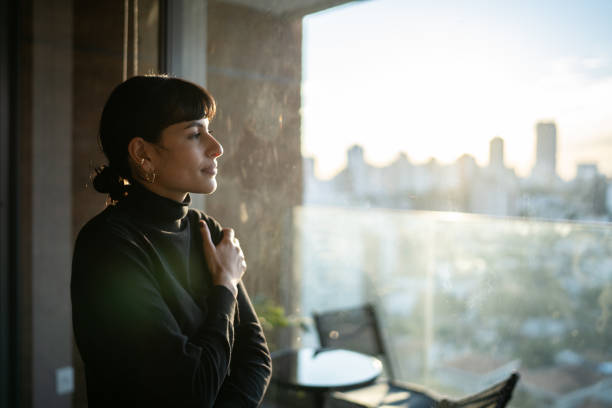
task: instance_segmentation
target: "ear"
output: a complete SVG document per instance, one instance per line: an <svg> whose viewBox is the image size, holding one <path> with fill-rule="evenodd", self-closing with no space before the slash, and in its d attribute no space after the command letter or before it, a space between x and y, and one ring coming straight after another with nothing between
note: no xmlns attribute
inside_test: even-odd
<svg viewBox="0 0 612 408"><path fill-rule="evenodd" d="M136 166L141 168L144 170L149 172L154 170L154 166L152 162L151 148L150 144L140 137L135 137L131 139L128 145L128 153L131 160Z"/></svg>

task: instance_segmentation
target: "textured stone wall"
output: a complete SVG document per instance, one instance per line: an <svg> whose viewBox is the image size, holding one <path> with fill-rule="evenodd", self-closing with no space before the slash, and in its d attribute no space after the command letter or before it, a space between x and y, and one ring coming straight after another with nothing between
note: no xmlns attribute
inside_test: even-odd
<svg viewBox="0 0 612 408"><path fill-rule="evenodd" d="M281 17L238 6L209 1L208 18L207 86L218 101L218 114L211 126L224 148L224 155L220 158L219 189L207 200L206 211L224 225L235 229L247 257L248 269L245 280L251 295L262 295L286 305L286 297L298 295L290 292L295 286L291 268L292 228L292 208L301 203L302 187L300 141L301 72L302 26L301 18Z"/></svg>

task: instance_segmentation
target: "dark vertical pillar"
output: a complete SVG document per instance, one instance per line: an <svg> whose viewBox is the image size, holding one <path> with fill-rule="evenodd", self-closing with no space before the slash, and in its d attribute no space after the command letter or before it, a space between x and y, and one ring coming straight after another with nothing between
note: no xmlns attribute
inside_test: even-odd
<svg viewBox="0 0 612 408"><path fill-rule="evenodd" d="M25 0L20 3L19 18L20 22L18 43L19 47L18 108L18 129L17 200L19 204L18 220L19 232L17 239L18 244L17 261L19 269L18 307L19 329L20 342L18 359L20 370L18 375L20 408L28 408L32 406L32 309L31 305L32 267L31 247L32 221L31 213L32 203L31 185L32 175L31 167L32 123L32 16L32 0Z"/></svg>
<svg viewBox="0 0 612 408"><path fill-rule="evenodd" d="M17 246L17 121L17 89L18 55L17 50L19 14L16 3L3 0L0 3L0 362L0 407L18 407L19 367L18 295L19 291L18 281Z"/></svg>
<svg viewBox="0 0 612 408"><path fill-rule="evenodd" d="M163 68L167 74L191 81L202 86L206 86L206 55L207 33L207 0L188 1L180 0L166 1L163 19L164 51L165 58ZM191 207L199 209L205 209L204 195L191 193Z"/></svg>

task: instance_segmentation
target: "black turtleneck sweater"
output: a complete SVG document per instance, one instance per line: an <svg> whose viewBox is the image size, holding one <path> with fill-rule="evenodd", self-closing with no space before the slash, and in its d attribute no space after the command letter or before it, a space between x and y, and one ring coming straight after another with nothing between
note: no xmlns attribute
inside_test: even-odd
<svg viewBox="0 0 612 408"><path fill-rule="evenodd" d="M189 209L189 197L182 203L161 197L136 184L125 199L105 210L87 223L80 232L76 242L73 260L71 287L74 332L77 345L84 362L89 407L147 406L186 407L248 407L260 405L271 373L271 362L264 335L244 286L239 284L237 300L226 287L213 285L204 257L202 240L198 223L201 218L206 221L215 245L222 239L222 229L216 221L197 210Z"/></svg>

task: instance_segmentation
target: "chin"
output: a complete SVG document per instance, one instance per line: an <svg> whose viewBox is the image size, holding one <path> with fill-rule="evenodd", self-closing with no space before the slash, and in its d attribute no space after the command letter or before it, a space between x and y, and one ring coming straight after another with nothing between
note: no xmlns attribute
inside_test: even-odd
<svg viewBox="0 0 612 408"><path fill-rule="evenodd" d="M191 180L188 184L184 186L185 190L191 193L196 194L212 194L217 188L217 182L216 178L212 177L208 177L204 178L200 178L199 180Z"/></svg>
<svg viewBox="0 0 612 408"><path fill-rule="evenodd" d="M211 182L213 183L208 183L208 185L204 186L201 187L197 193L204 194L211 194L216 191L217 187L217 185L216 181Z"/></svg>

